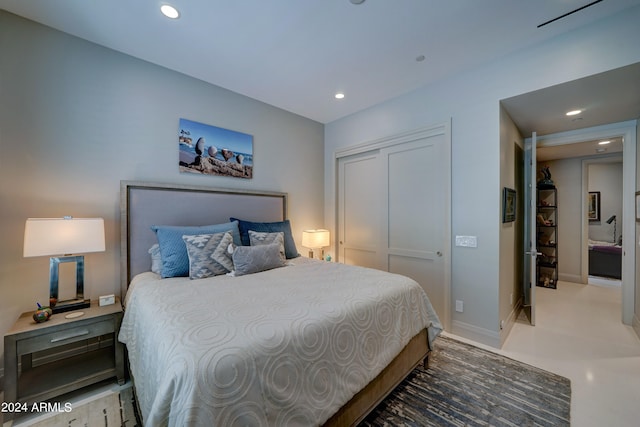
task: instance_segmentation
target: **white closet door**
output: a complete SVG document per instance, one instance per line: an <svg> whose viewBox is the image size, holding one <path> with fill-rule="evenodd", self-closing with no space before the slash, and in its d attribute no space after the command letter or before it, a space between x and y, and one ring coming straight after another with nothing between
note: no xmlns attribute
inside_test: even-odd
<svg viewBox="0 0 640 427"><path fill-rule="evenodd" d="M450 253L451 249L450 202L451 175L450 170L450 133L448 124L394 137L373 143L378 146L368 150L366 145L354 148L359 152L338 153L338 199L337 208L339 255L339 262L375 268L400 274L413 278L424 288L443 323L448 326L450 298Z"/></svg>
<svg viewBox="0 0 640 427"><path fill-rule="evenodd" d="M438 314L444 315L447 305L449 291L446 282L445 269L448 237L447 228L448 220L446 203L448 188L444 178L448 172L443 161L443 135L436 135L430 137L394 146L381 150L380 155L384 162L383 174L386 179L383 203L386 208L383 212L382 220L386 227L386 236L381 247L388 271L409 276L418 282L427 293Z"/></svg>
<svg viewBox="0 0 640 427"><path fill-rule="evenodd" d="M346 157L339 160L339 237L339 259L342 263L380 269L386 269L380 262L380 215L381 207L379 154L376 150L371 152Z"/></svg>

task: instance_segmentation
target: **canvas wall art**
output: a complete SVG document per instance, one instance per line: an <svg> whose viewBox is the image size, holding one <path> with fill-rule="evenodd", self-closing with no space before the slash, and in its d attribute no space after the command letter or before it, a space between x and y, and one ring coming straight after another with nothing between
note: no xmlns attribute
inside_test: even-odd
<svg viewBox="0 0 640 427"><path fill-rule="evenodd" d="M179 168L181 173L194 173L199 174L235 177L249 179L253 178L253 136L243 133L193 121L181 118L179 122L178 140L179 150Z"/></svg>
<svg viewBox="0 0 640 427"><path fill-rule="evenodd" d="M510 188L504 187L503 192L503 223L511 222L515 221L516 217L516 191Z"/></svg>

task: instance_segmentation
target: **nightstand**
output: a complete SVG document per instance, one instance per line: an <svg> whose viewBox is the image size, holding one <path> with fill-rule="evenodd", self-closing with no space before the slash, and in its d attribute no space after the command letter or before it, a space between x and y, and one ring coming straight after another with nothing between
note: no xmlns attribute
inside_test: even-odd
<svg viewBox="0 0 640 427"><path fill-rule="evenodd" d="M47 322L37 324L32 317L33 312L23 313L4 337L5 364L4 391L4 400L8 403L30 404L43 401L116 376L118 384L124 384L124 347L117 339L123 313L119 298L114 304L100 307L98 301L92 301L89 308L78 310L84 312L83 316L67 319L65 316L75 312L54 314ZM33 353L48 350L63 346L54 361L35 363ZM78 343L88 339L86 348L74 348L68 344ZM103 335L112 339L113 343L105 347L101 344Z"/></svg>

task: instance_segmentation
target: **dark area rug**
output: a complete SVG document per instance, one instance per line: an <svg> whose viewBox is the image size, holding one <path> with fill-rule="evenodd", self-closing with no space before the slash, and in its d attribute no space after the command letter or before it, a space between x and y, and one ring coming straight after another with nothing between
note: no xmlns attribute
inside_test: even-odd
<svg viewBox="0 0 640 427"><path fill-rule="evenodd" d="M429 369L418 366L358 427L403 426L569 426L571 387L568 379L523 363L449 338L438 337L430 356ZM42 427L69 425L92 425L133 427L141 425L132 387L127 387L116 393L84 405L72 414L61 414L35 425Z"/></svg>
<svg viewBox="0 0 640 427"><path fill-rule="evenodd" d="M419 366L361 423L359 427L378 426L570 426L570 409L571 389L570 380L560 376L523 363L449 338L438 337L430 357L428 370Z"/></svg>

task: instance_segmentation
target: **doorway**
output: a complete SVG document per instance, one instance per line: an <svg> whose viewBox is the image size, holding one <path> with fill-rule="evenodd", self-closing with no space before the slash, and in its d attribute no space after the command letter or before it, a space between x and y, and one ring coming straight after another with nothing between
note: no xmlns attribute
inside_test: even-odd
<svg viewBox="0 0 640 427"><path fill-rule="evenodd" d="M635 181L636 155L636 122L632 121L600 126L538 137L538 142L537 146L541 149L552 147L566 146L570 149L572 144L615 138L622 138L622 148L623 167L622 176L622 211L623 221L617 223L618 227L623 236L630 236L622 241L622 265L621 269L622 283L622 309L621 318L623 323L628 325L632 324L634 313L635 287ZM579 274L564 276L565 280L581 283L588 283L589 248L588 243L589 228L588 213L588 177L584 170L588 162L581 165L581 201L580 216L581 220L580 245L581 250ZM560 255L562 260L562 251Z"/></svg>

